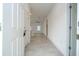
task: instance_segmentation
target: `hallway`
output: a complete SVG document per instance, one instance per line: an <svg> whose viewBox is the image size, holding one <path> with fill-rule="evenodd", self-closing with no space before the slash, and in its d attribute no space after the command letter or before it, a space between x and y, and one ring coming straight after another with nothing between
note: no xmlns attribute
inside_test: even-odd
<svg viewBox="0 0 79 59"><path fill-rule="evenodd" d="M68 3L27 3L21 4L23 3L10 4L5 4L7 3L3 4L3 17L4 15L3 20L3 46L2 44L3 52L2 50L3 56L70 56L68 55L73 56L77 55L76 54L76 47L79 50L76 46L77 41L76 38L77 38L76 33L76 26L77 24L75 20L77 20L77 4L71 4L71 5ZM72 6L73 6L71 10L70 7ZM41 33L39 34L34 34L36 33ZM71 13L69 12L72 11ZM70 50L71 47L71 52ZM44 34L41 34L42 33Z"/></svg>
<svg viewBox="0 0 79 59"><path fill-rule="evenodd" d="M36 35L32 37L31 40L30 45L29 43L25 49L25 55L28 56L63 56L53 44L47 39L46 38L43 34L34 34Z"/></svg>

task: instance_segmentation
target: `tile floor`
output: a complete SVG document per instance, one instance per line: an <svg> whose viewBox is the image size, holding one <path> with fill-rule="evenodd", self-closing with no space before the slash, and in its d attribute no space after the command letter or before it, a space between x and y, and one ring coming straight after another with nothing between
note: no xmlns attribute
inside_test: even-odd
<svg viewBox="0 0 79 59"><path fill-rule="evenodd" d="M51 43L51 41L47 39L46 38L43 34L36 34L35 36L31 37L31 41L30 44L27 45L25 49L25 56L64 56L59 52L61 51L57 51L59 50L52 44L54 43Z"/></svg>

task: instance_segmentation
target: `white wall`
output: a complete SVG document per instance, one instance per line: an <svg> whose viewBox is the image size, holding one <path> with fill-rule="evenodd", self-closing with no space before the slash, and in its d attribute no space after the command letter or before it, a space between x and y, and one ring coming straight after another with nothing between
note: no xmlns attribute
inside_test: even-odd
<svg viewBox="0 0 79 59"><path fill-rule="evenodd" d="M46 35L46 19L44 19L43 22L43 28L42 26L43 30L43 34Z"/></svg>
<svg viewBox="0 0 79 59"><path fill-rule="evenodd" d="M62 53L63 55L67 55L68 53L67 49L68 49L67 43L68 45L67 41L68 43L68 22L69 18L67 21L67 14L68 16L67 11L67 4L61 4L57 3L59 4L55 4L48 16L47 18L48 20L48 37L54 44Z"/></svg>

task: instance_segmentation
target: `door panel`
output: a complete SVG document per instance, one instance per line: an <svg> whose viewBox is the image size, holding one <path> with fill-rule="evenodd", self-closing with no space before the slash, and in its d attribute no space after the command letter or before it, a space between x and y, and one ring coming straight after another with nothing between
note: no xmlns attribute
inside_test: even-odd
<svg viewBox="0 0 79 59"><path fill-rule="evenodd" d="M8 3L4 4L3 5L3 55L6 56L11 56L12 54L12 33L13 35L12 30L12 25L11 27L12 23L12 4L6 4Z"/></svg>
<svg viewBox="0 0 79 59"><path fill-rule="evenodd" d="M18 4L18 56L20 56L24 55L24 39L23 35L24 31L24 12L22 8L21 4Z"/></svg>
<svg viewBox="0 0 79 59"><path fill-rule="evenodd" d="M17 14L18 10L17 9L17 3L13 3L12 6L12 28L13 32L12 30L13 34L13 42L12 40L13 46L12 45L13 52L13 56L17 56L18 54L18 43L17 45L18 41L18 34L16 33L18 33L17 29L18 31L17 26L17 22L18 24L17 19L18 21Z"/></svg>
<svg viewBox="0 0 79 59"><path fill-rule="evenodd" d="M25 55L23 54L24 52L24 40L23 36L24 26L24 20L23 22L24 18L23 20L24 14L23 16L23 11L20 4L13 4L7 3L3 5L3 17L4 15L3 20L3 55L10 56Z"/></svg>
<svg viewBox="0 0 79 59"><path fill-rule="evenodd" d="M2 15L3 17L2 13L3 14L2 10L3 12L3 6L4 5L0 4L0 48L1 46L0 52L1 52L0 56L2 56L2 46L3 34L3 22Z"/></svg>

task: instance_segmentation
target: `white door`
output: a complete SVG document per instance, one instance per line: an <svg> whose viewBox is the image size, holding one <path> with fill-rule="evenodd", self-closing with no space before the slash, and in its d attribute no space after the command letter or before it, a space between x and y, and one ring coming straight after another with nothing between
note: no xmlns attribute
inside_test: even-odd
<svg viewBox="0 0 79 59"><path fill-rule="evenodd" d="M3 9L2 11L3 7L2 9L2 4L0 4L0 38L1 42L0 40L0 45L1 49L0 47L0 52L2 52L2 36L3 38L2 33L3 33L2 28L3 23L2 22L2 13ZM1 56L2 54L3 53L0 54Z"/></svg>
<svg viewBox="0 0 79 59"><path fill-rule="evenodd" d="M3 5L3 55L6 56L13 56L22 55L20 56L24 55L24 42L23 33L24 29L23 31L24 27L24 20L23 22L24 18L23 20L24 14L23 16L23 11L20 4L14 4L16 3L12 4L10 3L6 3L4 4Z"/></svg>
<svg viewBox="0 0 79 59"><path fill-rule="evenodd" d="M6 56L12 56L13 55L12 50L13 50L12 47L12 41L13 41L12 37L13 39L12 34L13 36L12 29L12 4L5 3L4 5L3 3L3 55Z"/></svg>
<svg viewBox="0 0 79 59"><path fill-rule="evenodd" d="M19 41L18 34L18 16L17 18L18 14L18 4L17 3L13 3L12 6L12 33L13 31L12 37L13 35L12 40L12 47L13 51L12 49L13 56L18 56L18 39Z"/></svg>
<svg viewBox="0 0 79 59"><path fill-rule="evenodd" d="M24 55L24 35L23 37L24 31L24 11L22 7L22 4L18 4L18 17L17 15L18 19L18 55L20 56Z"/></svg>

